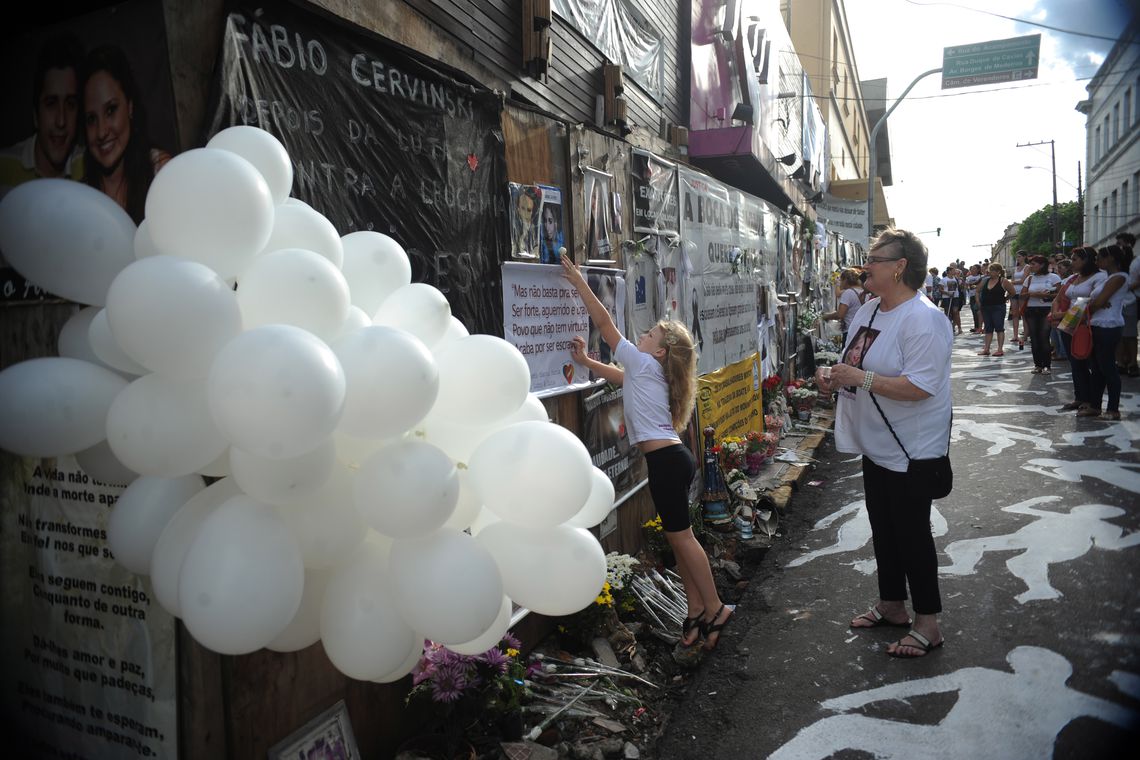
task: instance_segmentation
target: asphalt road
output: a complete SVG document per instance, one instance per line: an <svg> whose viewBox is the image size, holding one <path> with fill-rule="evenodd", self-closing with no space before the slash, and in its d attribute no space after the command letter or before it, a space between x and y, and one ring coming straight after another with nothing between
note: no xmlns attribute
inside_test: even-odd
<svg viewBox="0 0 1140 760"><path fill-rule="evenodd" d="M1067 362L1056 363L1052 376L1033 375L1029 346L997 358L976 356L982 338L966 334L956 338L953 362L955 489L935 506L932 523L939 555L945 646L918 660L888 658L885 647L905 631L897 628L851 631L847 623L876 599L877 591L858 461L835 452L830 435L816 455L821 461L811 479L823 482L798 491L781 526L782 536L764 558L715 654L706 658L656 750L659 758L947 758L1115 758L1140 756L1140 558L1140 380L1124 378L1123 422L1105 422L1058 411L1073 396Z"/></svg>

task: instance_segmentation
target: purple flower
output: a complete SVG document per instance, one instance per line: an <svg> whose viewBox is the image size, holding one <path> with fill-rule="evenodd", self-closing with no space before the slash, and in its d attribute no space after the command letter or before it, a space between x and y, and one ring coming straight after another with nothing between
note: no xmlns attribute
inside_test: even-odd
<svg viewBox="0 0 1140 760"><path fill-rule="evenodd" d="M500 674L506 674L510 660L502 651L497 648L492 648L480 656L481 661L492 670Z"/></svg>
<svg viewBox="0 0 1140 760"><path fill-rule="evenodd" d="M432 697L435 702L451 703L456 701L462 696L467 684L466 669L456 663L438 667L435 673L432 684Z"/></svg>
<svg viewBox="0 0 1140 760"><path fill-rule="evenodd" d="M502 643L509 649L521 649L521 643L512 633L508 632L503 638Z"/></svg>

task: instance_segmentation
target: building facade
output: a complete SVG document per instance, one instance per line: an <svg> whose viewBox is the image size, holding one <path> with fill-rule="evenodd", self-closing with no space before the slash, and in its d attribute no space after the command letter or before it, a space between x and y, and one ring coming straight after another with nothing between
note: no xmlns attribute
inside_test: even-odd
<svg viewBox="0 0 1140 760"><path fill-rule="evenodd" d="M1077 110L1087 116L1086 164L1089 168L1085 206L1084 239L1088 245L1099 246L1110 244L1119 232L1140 233L1140 49L1138 37L1140 26L1134 19L1086 88L1090 97L1077 105Z"/></svg>

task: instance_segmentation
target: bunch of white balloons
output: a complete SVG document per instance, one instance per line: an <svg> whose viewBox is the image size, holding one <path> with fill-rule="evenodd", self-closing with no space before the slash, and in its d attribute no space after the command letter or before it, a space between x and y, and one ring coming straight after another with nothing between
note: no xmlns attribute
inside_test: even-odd
<svg viewBox="0 0 1140 760"><path fill-rule="evenodd" d="M145 221L137 227L112 199L80 182L44 179L18 186L0 202L0 249L21 275L50 292L85 305L59 333L59 357L29 360L0 371L0 447L30 458L73 455L92 478L127 485L108 519L108 542L119 564L151 578L155 596L204 646L223 654L302 649L320 640L334 665L352 678L392 682L412 670L426 637L466 654L494 647L507 630L513 602L546 615L570 614L592 603L605 581L605 554L589 529L613 508L614 489L577 437L549 421L540 400L529 394L529 368L515 347L498 337L468 334L437 288L412 282L408 256L393 239L370 231L339 236L327 218L289 195L293 167L282 143L256 127L233 127L170 161L157 175L147 196Z"/></svg>

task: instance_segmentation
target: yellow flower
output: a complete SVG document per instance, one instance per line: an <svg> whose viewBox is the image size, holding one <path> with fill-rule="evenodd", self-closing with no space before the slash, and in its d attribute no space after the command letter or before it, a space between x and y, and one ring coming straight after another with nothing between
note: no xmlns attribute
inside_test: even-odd
<svg viewBox="0 0 1140 760"><path fill-rule="evenodd" d="M507 658L516 658L520 654L520 650L512 648L508 648L506 651Z"/></svg>
<svg viewBox="0 0 1140 760"><path fill-rule="evenodd" d="M663 530L661 522L661 518L658 516L644 523L642 527L648 529L652 529L656 531L661 531Z"/></svg>

